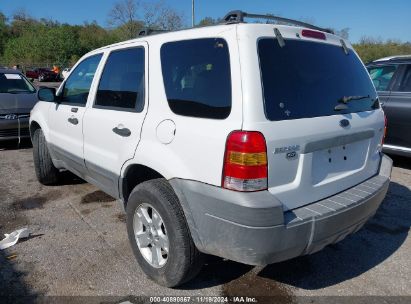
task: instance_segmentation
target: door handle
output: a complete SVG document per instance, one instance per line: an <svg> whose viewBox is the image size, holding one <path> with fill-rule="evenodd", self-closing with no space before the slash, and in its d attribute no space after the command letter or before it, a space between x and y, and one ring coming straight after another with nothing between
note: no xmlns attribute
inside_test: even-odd
<svg viewBox="0 0 411 304"><path fill-rule="evenodd" d="M77 125L79 123L78 119L73 116L69 118L68 117L68 122L69 122L74 125Z"/></svg>
<svg viewBox="0 0 411 304"><path fill-rule="evenodd" d="M127 137L131 135L131 131L127 128L122 128L116 127L111 130L118 135L119 135L123 137Z"/></svg>
<svg viewBox="0 0 411 304"><path fill-rule="evenodd" d="M73 107L72 109L71 107L71 112L76 113L78 112L78 108L77 107Z"/></svg>

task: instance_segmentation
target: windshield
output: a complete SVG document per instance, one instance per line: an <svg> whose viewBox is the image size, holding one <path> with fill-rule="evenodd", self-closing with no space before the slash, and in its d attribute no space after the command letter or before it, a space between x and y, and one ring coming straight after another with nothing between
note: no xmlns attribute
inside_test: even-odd
<svg viewBox="0 0 411 304"><path fill-rule="evenodd" d="M26 78L21 75L17 73L0 73L0 93L9 93L13 94L26 93L32 93L36 92L35 88L33 86Z"/></svg>
<svg viewBox="0 0 411 304"><path fill-rule="evenodd" d="M259 39L258 47L266 116L270 120L275 121L316 117L367 111L375 109L374 104L377 96L367 71L355 53L350 49L347 56L342 47L323 43L297 40L285 40L285 46L281 47L276 39L272 38ZM342 100L351 96L364 96L360 99L354 97L343 110L336 111L335 107Z"/></svg>

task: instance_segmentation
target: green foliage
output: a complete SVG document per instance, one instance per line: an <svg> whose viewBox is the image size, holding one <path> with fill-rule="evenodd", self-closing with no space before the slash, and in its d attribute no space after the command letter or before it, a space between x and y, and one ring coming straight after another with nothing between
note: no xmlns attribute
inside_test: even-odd
<svg viewBox="0 0 411 304"><path fill-rule="evenodd" d="M62 67L71 66L86 53L97 48L114 43L137 37L138 32L145 27L161 29L182 29L184 16L173 9L161 0L140 3L134 0L120 0L113 8L108 17L111 21L112 28L103 28L95 22L78 25L62 24L56 21L44 18L36 19L32 17L23 9L15 12L10 21L0 11L0 64L11 66L18 64L23 68L35 65L43 65L47 66L56 65Z"/></svg>
<svg viewBox="0 0 411 304"><path fill-rule="evenodd" d="M77 26L76 30L78 34L78 39L77 43L79 44L78 56L86 53L97 48L117 42L122 40L120 35L118 35L114 32L105 29L100 26L95 22L90 23L86 23L82 26Z"/></svg>
<svg viewBox="0 0 411 304"><path fill-rule="evenodd" d="M14 35L6 42L5 46L3 59L10 65L19 64L23 66L31 65L33 63L41 62L63 66L67 64L71 56L80 52L78 45L78 34L75 27L67 25L54 25L50 26L37 21L30 21L30 26L21 22L17 22L17 32L20 34ZM12 30L16 30L12 25Z"/></svg>
<svg viewBox="0 0 411 304"><path fill-rule="evenodd" d="M355 49L361 58L363 62L367 63L380 58L397 55L411 55L411 43L402 43L399 41L390 40L384 41L367 37L361 39L359 43L353 45Z"/></svg>
<svg viewBox="0 0 411 304"><path fill-rule="evenodd" d="M199 21L198 26L208 26L218 24L219 22L218 20L211 17L206 17Z"/></svg>
<svg viewBox="0 0 411 304"><path fill-rule="evenodd" d="M111 30L110 35L111 38L117 41L123 41L131 39L137 37L138 33L146 26L141 22L135 21L131 22L129 22L126 24L119 25L113 29Z"/></svg>
<svg viewBox="0 0 411 304"><path fill-rule="evenodd" d="M8 39L10 34L9 31L7 24L6 25L7 20L6 16L0 12L0 58L4 51L5 45Z"/></svg>

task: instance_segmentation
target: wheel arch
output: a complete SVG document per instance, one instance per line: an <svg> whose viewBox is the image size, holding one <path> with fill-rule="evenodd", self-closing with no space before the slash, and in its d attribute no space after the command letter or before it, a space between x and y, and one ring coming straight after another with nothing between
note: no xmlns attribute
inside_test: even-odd
<svg viewBox="0 0 411 304"><path fill-rule="evenodd" d="M30 134L30 138L32 139L34 134L36 130L41 129L41 127L39 123L36 121L34 120L30 122L29 128Z"/></svg>
<svg viewBox="0 0 411 304"><path fill-rule="evenodd" d="M160 178L164 178L164 176L156 170L150 167L140 164L133 163L127 166L124 172L120 178L119 183L120 196L124 204L124 207L126 207L129 197L132 191L137 185L150 180Z"/></svg>

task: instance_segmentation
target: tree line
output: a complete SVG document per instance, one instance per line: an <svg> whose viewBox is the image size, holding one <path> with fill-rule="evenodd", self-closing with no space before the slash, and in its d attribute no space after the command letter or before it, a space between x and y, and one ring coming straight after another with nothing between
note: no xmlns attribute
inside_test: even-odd
<svg viewBox="0 0 411 304"><path fill-rule="evenodd" d="M137 2L133 0L122 0L114 5L108 14L108 27L103 27L96 22L86 22L81 25L72 25L45 18L35 18L31 16L24 10L19 10L9 17L5 16L0 10L0 65L12 66L18 65L23 68L38 65L50 66L55 65L65 67L73 65L81 56L90 51L103 46L137 37L139 32L144 28L163 30L175 30L185 27L185 19L184 14L175 10L163 1Z"/></svg>
<svg viewBox="0 0 411 304"><path fill-rule="evenodd" d="M56 65L63 67L71 66L84 54L99 47L137 37L140 30L147 28L163 30L176 30L186 27L187 23L184 14L167 5L164 1L137 2L133 0L122 0L113 6L108 15L108 27L103 27L96 22L86 22L81 25L72 25L44 18L36 19L23 10L17 11L11 16L6 16L0 11L0 65L19 65L24 68L36 65L43 65L47 66ZM365 37L353 46L365 63L385 56L404 54L411 54L411 43L392 40L384 40ZM216 24L220 20L209 17L205 17L198 22L197 26L206 26ZM345 38L349 38L349 29L347 28L335 32Z"/></svg>

